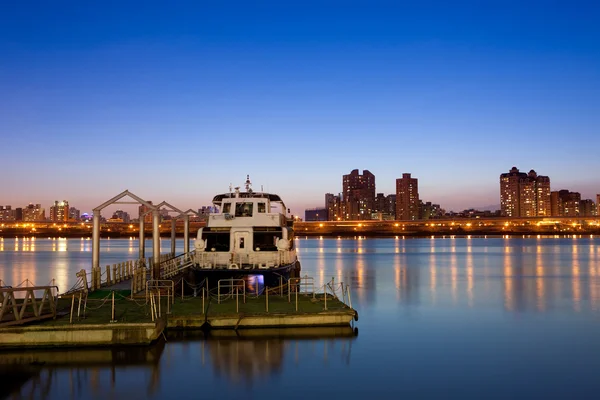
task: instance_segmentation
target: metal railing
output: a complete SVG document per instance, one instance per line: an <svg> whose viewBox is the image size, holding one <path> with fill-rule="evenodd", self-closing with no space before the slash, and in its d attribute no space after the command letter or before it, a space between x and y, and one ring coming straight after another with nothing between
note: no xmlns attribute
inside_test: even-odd
<svg viewBox="0 0 600 400"><path fill-rule="evenodd" d="M53 293L58 293L58 286L34 286L30 287L6 287L0 289L0 326L18 325L33 321L56 317L56 311L57 299ZM36 293L42 291L41 299L36 298ZM24 293L24 298L19 295Z"/></svg>

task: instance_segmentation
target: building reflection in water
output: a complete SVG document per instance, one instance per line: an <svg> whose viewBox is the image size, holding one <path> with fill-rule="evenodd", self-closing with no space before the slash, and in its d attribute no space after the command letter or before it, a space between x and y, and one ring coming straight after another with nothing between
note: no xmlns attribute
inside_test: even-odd
<svg viewBox="0 0 600 400"><path fill-rule="evenodd" d="M578 256L579 248L577 244L573 244L572 249L572 261L571 259L572 266L572 289L573 309L577 312L581 311L581 294L580 269L579 260Z"/></svg>
<svg viewBox="0 0 600 400"><path fill-rule="evenodd" d="M545 288L544 286L545 282L543 262L543 254L542 247L538 244L536 247L536 254L535 273L537 309L540 311L545 311Z"/></svg>
<svg viewBox="0 0 600 400"><path fill-rule="evenodd" d="M504 262L503 266L504 288L504 298L505 308L510 311L513 311L514 307L513 288L512 265L511 252L511 248L507 243L504 247Z"/></svg>
<svg viewBox="0 0 600 400"><path fill-rule="evenodd" d="M429 257L429 262L430 284L430 291L432 304L436 303L437 278L437 264L435 251L435 247L432 245L431 249L431 253Z"/></svg>
<svg viewBox="0 0 600 400"><path fill-rule="evenodd" d="M474 275L473 277L474 272L473 257L472 251L471 238L469 237L467 245L466 266L467 288L467 295L468 303L469 307L473 307L474 303Z"/></svg>

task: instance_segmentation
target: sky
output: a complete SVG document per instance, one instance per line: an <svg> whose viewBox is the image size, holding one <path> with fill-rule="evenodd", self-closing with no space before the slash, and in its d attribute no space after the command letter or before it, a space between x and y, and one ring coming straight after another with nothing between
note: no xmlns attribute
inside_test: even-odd
<svg viewBox="0 0 600 400"><path fill-rule="evenodd" d="M39 202L48 209L55 200L68 200L71 205L87 212L126 189L147 200L166 201L182 210L209 205L214 195L242 185L249 174L255 188L279 194L294 214L303 216L305 208L324 207L324 194L342 192L342 176L354 169L371 171L376 177L376 192L395 194L395 180L407 172L419 180L419 197L453 211L499 204L499 175L513 167L551 177L551 190L569 189L593 200L600 191L600 4L589 1L304 1L75 2L31 0L0 3L0 205L22 206Z"/></svg>

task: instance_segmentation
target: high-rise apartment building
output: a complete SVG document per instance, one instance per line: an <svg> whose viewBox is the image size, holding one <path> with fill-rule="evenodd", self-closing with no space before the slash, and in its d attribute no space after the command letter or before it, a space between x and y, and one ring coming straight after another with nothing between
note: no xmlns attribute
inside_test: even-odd
<svg viewBox="0 0 600 400"><path fill-rule="evenodd" d="M522 217L545 216L549 216L551 211L550 180L548 176L538 176L536 172L532 170L527 174L520 172L515 166L507 173L500 174L500 187L501 215L507 217Z"/></svg>
<svg viewBox="0 0 600 400"><path fill-rule="evenodd" d="M343 218L342 206L341 201L342 195L336 195L329 193L325 193L325 207L327 210L327 219L331 221L337 221Z"/></svg>
<svg viewBox="0 0 600 400"><path fill-rule="evenodd" d="M562 190L551 192L552 216L577 216L581 215L580 210L581 197L580 193L576 192L571 192L568 190Z"/></svg>
<svg viewBox="0 0 600 400"><path fill-rule="evenodd" d="M597 194L596 197L596 209L597 207L596 214L598 216L600 216L600 194Z"/></svg>
<svg viewBox="0 0 600 400"><path fill-rule="evenodd" d="M578 215L585 217L596 216L596 205L592 199L584 199L580 201L580 205L579 208L580 214Z"/></svg>
<svg viewBox="0 0 600 400"><path fill-rule="evenodd" d="M7 205L8 206L0 206L0 222L8 222L15 221L16 219L16 210L13 210L11 206Z"/></svg>
<svg viewBox="0 0 600 400"><path fill-rule="evenodd" d="M143 218L144 223L152 223L153 221L153 214L154 213L150 212L150 208L143 204L139 206L139 215L141 220ZM152 204L152 201L146 201L150 204Z"/></svg>
<svg viewBox="0 0 600 400"><path fill-rule="evenodd" d="M412 178L410 173L403 173L402 178L396 179L396 220L417 220L419 217L419 204L418 183L418 179Z"/></svg>
<svg viewBox="0 0 600 400"><path fill-rule="evenodd" d="M68 201L64 200L61 202L55 201L53 206L50 207L50 220L53 222L64 222L68 221L69 217L69 205Z"/></svg>
<svg viewBox="0 0 600 400"><path fill-rule="evenodd" d="M30 203L27 207L23 208L23 222L44 221L45 219L45 209L41 207L41 204L34 204L36 205Z"/></svg>
<svg viewBox="0 0 600 400"><path fill-rule="evenodd" d="M363 220L370 219L375 206L375 176L367 170L363 170L363 175L359 174L358 169L354 169L350 174L343 175L343 220Z"/></svg>
<svg viewBox="0 0 600 400"><path fill-rule="evenodd" d="M76 207L70 207L69 210L69 219L73 221L79 221L80 219L80 210L75 208Z"/></svg>

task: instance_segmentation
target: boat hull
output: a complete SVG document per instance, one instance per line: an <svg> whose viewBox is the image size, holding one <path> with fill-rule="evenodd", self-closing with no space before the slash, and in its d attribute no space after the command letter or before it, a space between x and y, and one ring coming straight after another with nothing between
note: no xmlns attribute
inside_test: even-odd
<svg viewBox="0 0 600 400"><path fill-rule="evenodd" d="M285 283L291 278L300 276L300 264L297 260L296 262L274 268L264 269L206 269L196 267L192 269L194 281L199 283L207 279L209 287L216 287L219 280L228 279L241 279L252 283L256 280L260 281L260 286L273 287L279 286L282 282Z"/></svg>

